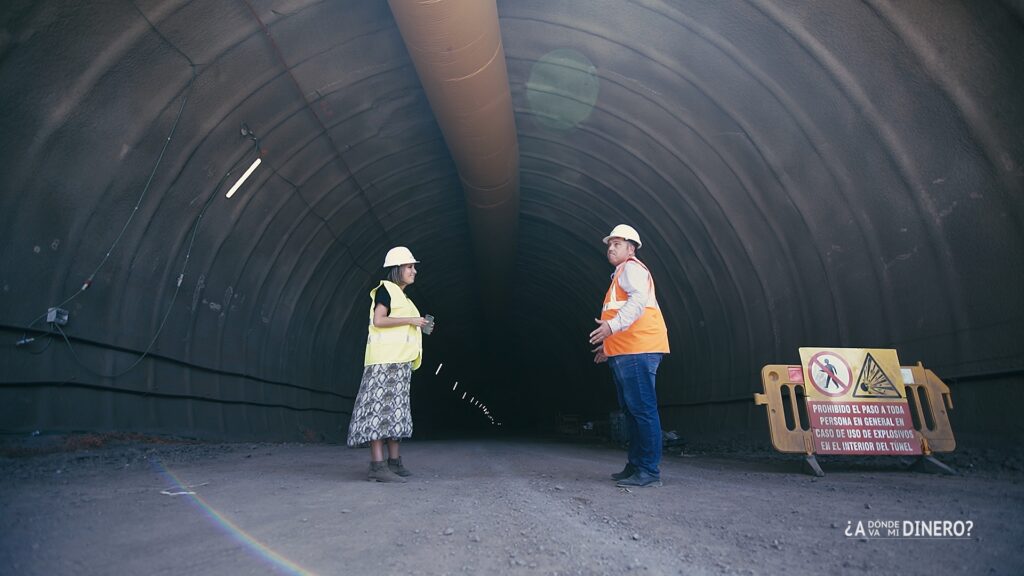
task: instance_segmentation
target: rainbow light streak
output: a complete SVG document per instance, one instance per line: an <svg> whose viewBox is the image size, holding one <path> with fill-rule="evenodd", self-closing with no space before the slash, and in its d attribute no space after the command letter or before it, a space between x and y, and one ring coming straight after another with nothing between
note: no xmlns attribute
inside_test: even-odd
<svg viewBox="0 0 1024 576"><path fill-rule="evenodd" d="M244 546L280 569L289 574L304 576L315 576L315 573L308 570L286 558L252 536L230 520L218 512L208 503L191 489L159 461L152 461L158 472L169 480L182 492L192 492L183 496L189 497L194 504L212 520L214 525L219 527Z"/></svg>

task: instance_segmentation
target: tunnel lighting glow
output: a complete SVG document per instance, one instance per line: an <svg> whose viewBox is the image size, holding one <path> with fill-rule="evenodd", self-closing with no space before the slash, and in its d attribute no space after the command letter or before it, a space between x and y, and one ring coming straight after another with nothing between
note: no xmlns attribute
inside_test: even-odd
<svg viewBox="0 0 1024 576"><path fill-rule="evenodd" d="M464 400L467 394L467 392L464 392L462 396L463 401Z"/></svg>
<svg viewBox="0 0 1024 576"><path fill-rule="evenodd" d="M252 164L226 194L226 198L231 198L238 189L247 179L260 164L262 160L258 156Z"/></svg>
<svg viewBox="0 0 1024 576"><path fill-rule="evenodd" d="M470 401L471 403L475 403L475 397L471 397Z"/></svg>
<svg viewBox="0 0 1024 576"><path fill-rule="evenodd" d="M453 386L452 390L455 391L457 386L458 386L458 381L456 381Z"/></svg>
<svg viewBox="0 0 1024 576"><path fill-rule="evenodd" d="M435 376L438 375L443 365L443 363L440 363L437 368L435 372Z"/></svg>

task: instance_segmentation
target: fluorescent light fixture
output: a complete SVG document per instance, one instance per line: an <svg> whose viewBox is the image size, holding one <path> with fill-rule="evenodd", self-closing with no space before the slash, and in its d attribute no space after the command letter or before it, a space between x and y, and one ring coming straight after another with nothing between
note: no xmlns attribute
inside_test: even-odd
<svg viewBox="0 0 1024 576"><path fill-rule="evenodd" d="M454 384L452 389L453 391L456 390L457 384L458 386L458 381L456 381L455 384Z"/></svg>
<svg viewBox="0 0 1024 576"><path fill-rule="evenodd" d="M464 392L462 396L463 401L464 400L467 394L467 392Z"/></svg>
<svg viewBox="0 0 1024 576"><path fill-rule="evenodd" d="M437 368L436 373L435 371L435 376L438 375L443 365L443 363L440 363Z"/></svg>
<svg viewBox="0 0 1024 576"><path fill-rule="evenodd" d="M237 190L247 179L252 173L261 163L261 158L257 157L252 164L226 194L226 198L231 198Z"/></svg>

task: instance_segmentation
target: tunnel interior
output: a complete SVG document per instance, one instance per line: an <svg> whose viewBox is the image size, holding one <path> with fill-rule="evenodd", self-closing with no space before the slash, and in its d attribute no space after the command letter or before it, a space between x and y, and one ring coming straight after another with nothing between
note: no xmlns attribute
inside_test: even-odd
<svg viewBox="0 0 1024 576"><path fill-rule="evenodd" d="M370 299L387 249L407 245L422 264L409 296L438 323L424 344L424 365L413 377L413 410L418 434L489 433L496 429L475 399L507 430L546 432L566 415L603 420L617 403L607 368L592 363L588 340L612 271L600 240L618 223L632 224L644 240L638 256L651 268L673 348L657 375L662 426L686 434L764 434L764 409L750 402L765 363L798 363L800 346L895 348L903 364L921 362L953 386L958 429L986 433L1023 432L1011 406L1023 399L1024 223L1024 10L1019 2L850 2L601 0L583 3L522 0L496 2L518 150L518 203L512 253L499 259L480 256L499 233L472 224L463 179L387 2L305 0L40 2L17 0L0 7L0 235L0 427L5 431L129 430L226 439L343 439L360 378ZM49 322L49 308L68 310L67 325ZM225 193L259 158L260 163L229 199ZM486 285L486 271L502 273L500 288Z"/></svg>

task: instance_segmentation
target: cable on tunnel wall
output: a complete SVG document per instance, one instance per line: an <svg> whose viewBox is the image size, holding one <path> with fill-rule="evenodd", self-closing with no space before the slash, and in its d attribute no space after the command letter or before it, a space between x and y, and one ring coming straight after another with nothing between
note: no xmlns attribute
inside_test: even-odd
<svg viewBox="0 0 1024 576"><path fill-rule="evenodd" d="M201 401L218 404L241 406L250 406L264 408L280 408L298 412L320 412L337 415L350 415L350 412L316 407L296 407L283 404L264 403L252 401L246 401L228 400L221 398L192 395L182 395L159 392L133 390L104 385L67 381L36 381L34 382L0 382L0 389L7 388L32 388L55 387L78 388L126 394L136 396L168 399Z"/></svg>
<svg viewBox="0 0 1024 576"><path fill-rule="evenodd" d="M147 180L131 212L120 231L100 262L89 275L78 290L54 307L60 308L73 300L89 288L93 282L96 275L108 261L110 256L131 223L150 187L158 169L162 162L167 149L175 134L184 110L195 84L196 76L196 67L192 63L190 80L174 121ZM46 311L27 325L29 329L47 315Z"/></svg>
<svg viewBox="0 0 1024 576"><path fill-rule="evenodd" d="M151 352L166 324L179 294L187 270L198 231L204 216L225 183L245 157L238 160L221 178L204 204L194 222L182 267L177 277L170 301L158 327L145 349L131 365L113 374L103 374L84 363L75 350L67 333L59 325L54 324L79 367L93 375L102 378L116 379L127 374L137 367ZM190 81L171 127L149 176L132 210L118 234L100 262L77 291L55 306L60 308L73 300L91 286L96 275L103 267L129 227L148 191L167 150L175 134L184 110L195 85L196 67L192 63ZM208 368L160 356L161 360L170 361L188 367L225 375L229 374L249 379L255 378L240 374ZM261 156L260 142L253 132L243 123L242 134L252 141L258 162ZM101 348L130 353L140 353L137 351L98 342L75 338ZM48 313L44 313L23 328L26 332L32 330L34 325ZM275 384L321 393L328 393L295 385L276 383ZM29 352L35 355L42 354L42 350ZM267 383L274 383L270 380L255 379ZM346 396L334 394L343 398L352 399ZM244 176L236 186L244 182ZM11 329L19 329L12 326L5 326ZM52 331L47 334L53 338ZM51 344L48 340L46 348ZM26 342L24 337L20 342Z"/></svg>
<svg viewBox="0 0 1024 576"><path fill-rule="evenodd" d="M313 388L287 382L273 380L251 375L245 373L215 368L194 363L151 352L148 357L153 359L215 375L241 378L246 380L330 396L351 401L354 397L330 391ZM105 350L138 355L139 351L111 344L74 336L67 336L71 340ZM57 334L0 323L0 329L16 332L35 332L53 338ZM29 353L37 355L43 353L46 349L38 351L28 350ZM100 376L106 378L110 376Z"/></svg>
<svg viewBox="0 0 1024 576"><path fill-rule="evenodd" d="M163 330L175 304L186 273L197 233L202 220L207 210L217 196L223 185L238 166L241 158L224 175L215 187L195 220L183 264L176 281L170 301L158 327L146 348L136 360L128 367L113 374L103 374L91 368L80 360L72 345L68 336L58 324L54 325L63 338L76 363L82 368L96 376L103 378L116 379L129 373L136 367L151 353L152 349ZM91 275L82 288L71 297L63 302L66 303L87 289L92 280ZM253 137L254 144L256 148L257 158L259 155L259 140ZM111 251L108 252L100 266L105 262ZM132 212L133 217L138 206ZM26 330L31 329L31 323ZM169 144L170 137L166 140ZM33 323L38 322L38 317Z"/></svg>

